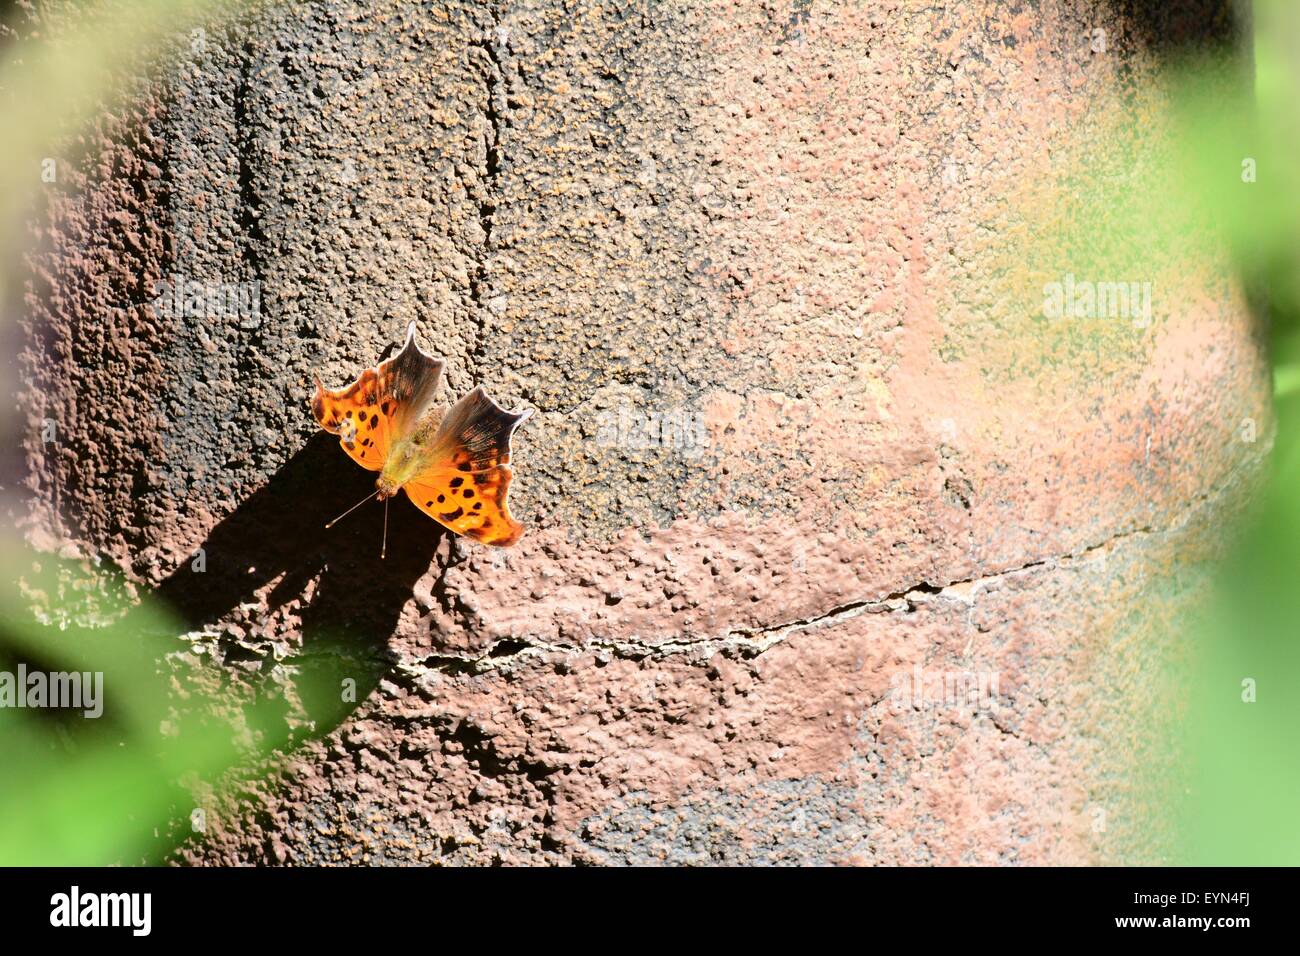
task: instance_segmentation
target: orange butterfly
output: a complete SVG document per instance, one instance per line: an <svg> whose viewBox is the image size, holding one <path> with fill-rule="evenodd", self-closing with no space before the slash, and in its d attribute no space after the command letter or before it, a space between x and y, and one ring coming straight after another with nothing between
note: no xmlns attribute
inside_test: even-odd
<svg viewBox="0 0 1300 956"><path fill-rule="evenodd" d="M531 408L509 413L495 404L480 385L449 408L431 406L445 363L424 353L415 342L415 322L411 322L403 349L374 368L364 370L353 383L339 390L326 389L317 377L311 412L322 428L340 436L340 444L350 457L367 469L380 472L374 493L328 524L327 528L374 496L386 501L402 489L418 508L452 531L490 545L510 546L519 540L524 527L509 514L507 495L512 473L510 467L510 440L515 428L531 414Z"/></svg>

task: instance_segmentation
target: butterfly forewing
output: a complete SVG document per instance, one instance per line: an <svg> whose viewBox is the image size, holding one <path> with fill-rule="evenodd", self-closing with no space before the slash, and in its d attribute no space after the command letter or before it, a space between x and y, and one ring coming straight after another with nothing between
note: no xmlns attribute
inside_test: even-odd
<svg viewBox="0 0 1300 956"><path fill-rule="evenodd" d="M427 466L403 487L415 505L453 531L490 545L505 546L515 543L522 534L523 526L510 515L507 498L512 474L510 467L510 440L514 430L531 412L509 412L496 405L480 386L463 398L447 413L431 445Z"/></svg>
<svg viewBox="0 0 1300 956"><path fill-rule="evenodd" d="M312 402L312 414L323 429L340 436L340 443L347 454L364 467L377 471L382 470L393 443L410 435L437 389L445 362L424 354L415 343L413 322L403 349L377 367L363 371L355 381L341 389L326 389L319 381Z"/></svg>

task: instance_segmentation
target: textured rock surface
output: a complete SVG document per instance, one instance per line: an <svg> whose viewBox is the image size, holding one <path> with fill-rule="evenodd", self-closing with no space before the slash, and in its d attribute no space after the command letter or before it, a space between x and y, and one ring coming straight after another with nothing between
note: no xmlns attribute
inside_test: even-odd
<svg viewBox="0 0 1300 956"><path fill-rule="evenodd" d="M179 41L166 67L93 130L39 223L27 303L29 535L39 546L97 552L176 606L192 627L193 659L219 682L269 681L295 723L320 716L294 690L302 653L328 647L363 688L359 705L261 784L222 805L212 834L183 851L190 862L1075 862L1158 859L1163 847L1130 766L1151 748L1154 675L1179 653L1163 626L1186 611L1222 520L1263 449L1238 437L1245 417L1267 435L1267 374L1241 297L1211 276L1159 273L1151 325L1041 319L1042 264L1015 252L1034 192L1080 142L1101 135L1121 101L1159 136L1162 102L1132 95L1158 66L1156 43L1219 40L1229 27L1217 4L1161 15L1062 3L525 3L324 3L254 12ZM305 405L314 371L335 385L381 357L414 318L426 349L445 356L454 395L482 382L497 399L538 409L516 438L515 513L531 530L508 555L450 540L412 509L397 513L386 562L378 561L379 509L363 510L329 533L322 523L364 494L371 480L313 427ZM178 276L204 284L259 283L257 314L160 315L154 284ZM997 707L901 706L894 690L918 673L995 678ZM41 418L57 420L64 440L41 444Z"/></svg>

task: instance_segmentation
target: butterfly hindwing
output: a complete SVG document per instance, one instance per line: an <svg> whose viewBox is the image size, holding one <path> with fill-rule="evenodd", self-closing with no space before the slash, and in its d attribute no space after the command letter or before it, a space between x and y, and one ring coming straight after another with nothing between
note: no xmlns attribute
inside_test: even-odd
<svg viewBox="0 0 1300 956"><path fill-rule="evenodd" d="M512 473L510 467L510 441L514 430L532 411L510 412L498 407L479 386L454 405L447 413L431 443L428 466L403 486L414 504L450 530L489 545L506 546L516 543L524 529L510 514L507 499Z"/></svg>
<svg viewBox="0 0 1300 956"><path fill-rule="evenodd" d="M399 352L374 368L365 370L349 385L337 390L327 389L317 379L316 392L311 403L313 415L322 428L340 436L340 445L362 467L377 471L383 468L393 442L409 435L434 396L445 363L422 352L415 342L415 323L410 324L405 345Z"/></svg>

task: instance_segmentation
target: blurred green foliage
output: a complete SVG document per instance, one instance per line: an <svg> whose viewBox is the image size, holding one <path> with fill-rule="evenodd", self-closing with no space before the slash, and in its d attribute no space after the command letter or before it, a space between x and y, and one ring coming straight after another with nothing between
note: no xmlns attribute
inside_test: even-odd
<svg viewBox="0 0 1300 956"><path fill-rule="evenodd" d="M184 628L153 600L131 600L99 569L28 552L11 532L0 535L0 670L102 672L105 701L103 717L89 720L79 711L0 709L0 865L89 865L158 862L192 833L193 796L187 785L216 779L233 766L255 764L258 756L290 743L283 719L270 698L241 705L225 695L219 701L194 688L177 694L178 672L168 662L187 646L179 640ZM12 302L26 233L22 220L40 202L42 158L61 155L79 128L122 92L115 81L145 66L174 37L183 36L219 8L229 12L239 5L208 0L130 0L104 7L50 8L49 16L60 20L5 44L0 72L0 127L0 301ZM337 681L328 686L302 689L338 701Z"/></svg>
<svg viewBox="0 0 1300 956"><path fill-rule="evenodd" d="M1131 774L1165 795L1164 807L1151 807L1151 828L1175 833L1176 863L1215 865L1294 865L1300 862L1300 822L1291 803L1300 790L1300 627L1300 301L1300 94L1300 5L1291 0L1256 0L1249 35L1239 49L1166 50L1156 77L1094 102L1050 174L1026 187L1020 206L1032 228L1014 253L1026 265L1018 295L1032 307L1039 281L1071 274L1118 280L1153 279L1157 289L1174 290L1174 299L1158 297L1155 310L1177 323L1186 305L1176 292L1220 281L1244 287L1274 373L1275 434L1259 421L1259 441L1275 440L1263 489L1242 526L1222 529L1229 552L1216 571L1216 586L1198 608L1191 631L1174 635L1168 646L1188 648L1192 663L1170 661L1175 700L1185 703L1185 721L1160 716L1144 733L1159 738L1158 724L1176 727L1172 738L1155 742L1182 765L1168 777L1163 768L1132 766ZM1115 338L1126 349L1138 348L1142 338L1123 322L1056 323L1057 333Z"/></svg>
<svg viewBox="0 0 1300 956"><path fill-rule="evenodd" d="M164 41L182 30L186 31L219 6L235 8L229 1L219 5L215 0L127 0L99 10L87 3L85 16L68 16L65 23L51 24L34 36L22 36L5 45L0 70L0 159L0 261L9 262L22 250L26 233L21 219L39 198L42 187L42 159L59 153L57 144L64 143L121 92L118 83L127 69L141 69L164 48ZM0 269L0 301L12 301L11 284L16 278L9 269Z"/></svg>
<svg viewBox="0 0 1300 956"><path fill-rule="evenodd" d="M179 781L214 777L242 757L256 756L247 747L237 752L231 725L199 707L182 714L173 708L167 660L183 647L176 639L184 629L151 601L138 604L106 585L102 570L8 547L0 568L0 669L14 675L20 663L30 671L103 674L103 714L88 719L82 710L0 709L0 765L5 768L0 790L0 864L48 865L154 861L175 841L187 836L194 799L178 786ZM261 720L247 715L261 726L275 727L270 714Z"/></svg>
<svg viewBox="0 0 1300 956"><path fill-rule="evenodd" d="M1300 862L1300 818L1294 802L1300 789L1300 555L1300 365L1300 110L1300 5L1287 0L1259 0L1254 5L1255 95L1226 103L1191 85L1183 112L1190 163L1197 173L1198 200L1207 203L1251 290L1268 337L1275 373L1276 440L1266 489L1230 558L1222 566L1218 587L1194 643L1200 654L1197 681L1192 685L1185 744L1191 761L1183 862L1218 865L1294 865ZM1253 160L1254 183L1241 181L1244 160Z"/></svg>

